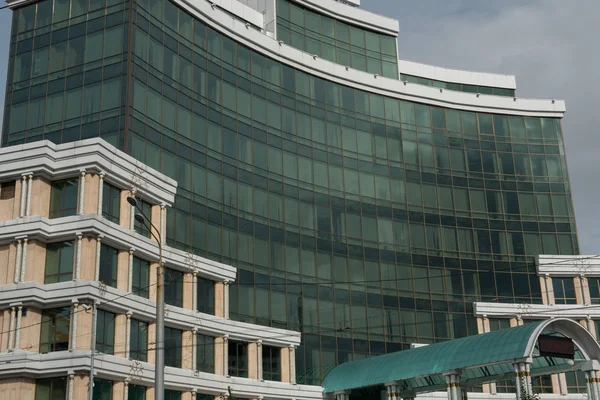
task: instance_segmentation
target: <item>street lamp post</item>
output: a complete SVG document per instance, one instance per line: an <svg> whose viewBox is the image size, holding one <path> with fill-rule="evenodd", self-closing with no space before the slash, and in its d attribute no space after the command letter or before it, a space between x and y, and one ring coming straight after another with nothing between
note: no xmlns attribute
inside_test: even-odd
<svg viewBox="0 0 600 400"><path fill-rule="evenodd" d="M154 239L158 242L159 252L159 265L157 271L157 288L156 311L156 318L155 355L155 400L164 400L164 352L165 348L164 343L164 310L165 306L164 291L164 279L165 273L162 254L162 241L161 232L143 212L139 207L134 196L128 196L126 201L131 205L139 212L135 214L135 220L143 224L150 232ZM156 236L152 229L153 227L156 232ZM146 222L146 220L150 224L149 228Z"/></svg>

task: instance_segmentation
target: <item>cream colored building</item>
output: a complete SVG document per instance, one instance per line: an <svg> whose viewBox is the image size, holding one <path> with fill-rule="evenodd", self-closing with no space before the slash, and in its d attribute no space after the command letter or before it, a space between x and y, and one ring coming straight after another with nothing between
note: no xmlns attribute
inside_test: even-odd
<svg viewBox="0 0 600 400"><path fill-rule="evenodd" d="M173 202L178 183L140 163L101 140L92 139L61 145L44 141L0 149L0 392L3 399L63 398L76 400L87 399L91 362L96 372L94 382L95 397L115 400L153 398L156 274L158 263L158 247L143 226L136 225L132 208L126 200L133 192L142 208L165 236L166 210ZM300 333L234 321L228 318L229 283L235 281L236 269L172 248L163 242L167 284L166 295L166 358L165 385L168 390L167 399L200 399L216 397L292 399L322 399L322 388L295 384L294 350L300 343ZM95 344L91 333L94 304L98 312Z"/></svg>

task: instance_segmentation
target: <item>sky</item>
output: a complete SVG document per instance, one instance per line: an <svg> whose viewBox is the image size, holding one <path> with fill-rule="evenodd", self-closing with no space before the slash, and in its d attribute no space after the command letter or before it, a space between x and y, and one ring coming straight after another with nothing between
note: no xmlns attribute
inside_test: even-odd
<svg viewBox="0 0 600 400"><path fill-rule="evenodd" d="M517 97L530 98L563 99L567 104L567 112L563 121L563 131L578 228L580 246L582 254L600 254L600 203L600 173L600 131L600 96L593 94L600 90L600 52L596 43L600 36L600 25L597 18L600 13L600 0L365 0L361 0L361 8L399 20L400 24L399 43L399 58L443 67L517 75ZM5 89L8 47L10 34L11 10L5 9L0 11L0 88ZM0 104L5 102L2 94Z"/></svg>

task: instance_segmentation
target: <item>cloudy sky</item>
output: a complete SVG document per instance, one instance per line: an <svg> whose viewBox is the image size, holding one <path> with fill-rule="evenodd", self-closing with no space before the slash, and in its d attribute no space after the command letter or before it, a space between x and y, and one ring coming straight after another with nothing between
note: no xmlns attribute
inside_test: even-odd
<svg viewBox="0 0 600 400"><path fill-rule="evenodd" d="M567 113L563 122L563 127L582 252L588 254L600 254L600 131L600 98L597 93L600 89L600 54L597 43L600 36L600 0L362 0L362 8L400 20L399 52L400 58L446 67L486 72L507 73L517 75L518 97L550 98L567 100ZM0 87L4 88L5 82L11 14L10 10L0 10ZM5 100L2 94L0 104Z"/></svg>

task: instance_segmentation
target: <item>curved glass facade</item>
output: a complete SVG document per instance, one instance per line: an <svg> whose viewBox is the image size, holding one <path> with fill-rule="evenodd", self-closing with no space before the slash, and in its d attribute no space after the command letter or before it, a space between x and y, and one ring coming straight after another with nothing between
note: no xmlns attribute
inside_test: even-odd
<svg viewBox="0 0 600 400"><path fill-rule="evenodd" d="M472 310L472 301L541 302L539 279L535 273L534 254L578 254L577 240L559 119L468 112L401 101L330 82L283 65L230 39L166 0L125 1L115 5L63 0L45 0L14 12L3 146L44 139L62 142L100 135L148 165L179 181L176 205L168 211L167 244L238 267L238 278L231 288L231 318L302 331L303 335L296 362L299 383L318 383L331 367L344 361L404 349L414 342L427 343L478 333ZM66 2L67 16L56 14ZM73 14L83 6L87 15Z"/></svg>

